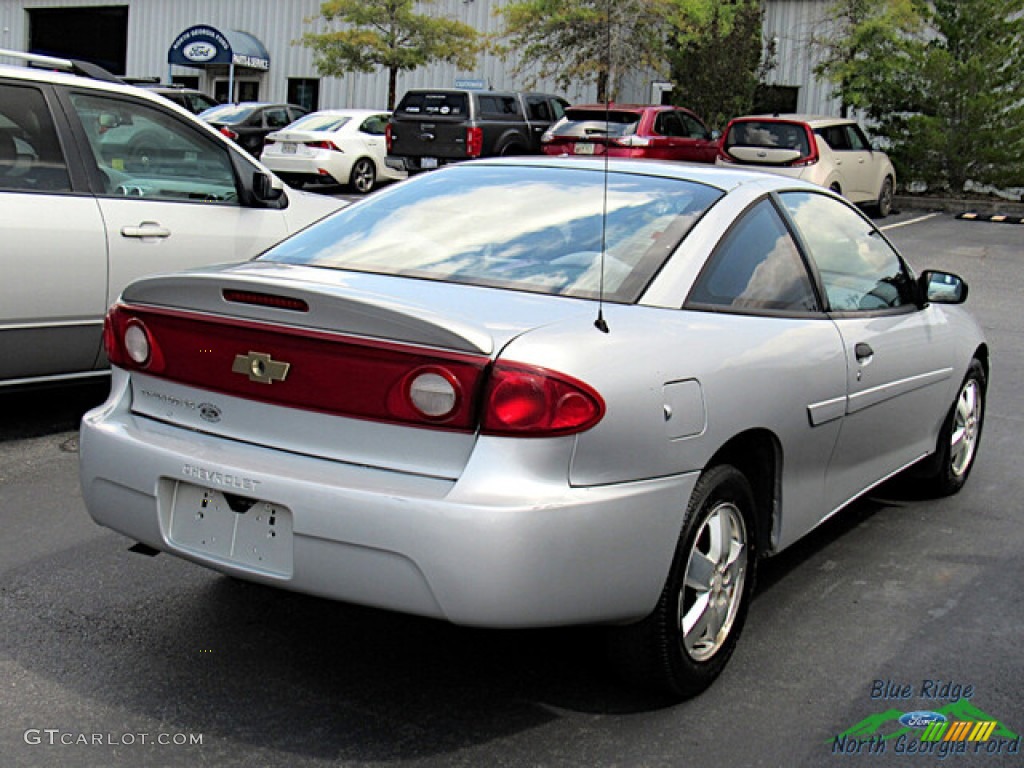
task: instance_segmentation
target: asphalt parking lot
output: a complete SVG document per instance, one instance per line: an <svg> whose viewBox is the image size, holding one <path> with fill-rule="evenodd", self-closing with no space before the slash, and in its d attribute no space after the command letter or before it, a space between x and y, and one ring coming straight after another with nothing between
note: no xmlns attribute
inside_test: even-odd
<svg viewBox="0 0 1024 768"><path fill-rule="evenodd" d="M85 513L77 485L77 419L106 394L103 384L0 394L0 723L0 765L16 767L220 766L301 768L316 766L852 766L1022 766L1019 735L1024 733L1024 601L1022 432L1024 410L1024 226L954 220L952 215L907 211L884 221L887 234L918 269L933 267L960 273L970 285L969 305L989 335L993 360L985 432L976 469L961 495L938 501L916 498L895 482L854 505L764 567L739 648L721 679L699 699L671 707L626 689L607 672L599 629L502 632L466 629L247 585L164 555L152 558L129 552L130 541L94 525ZM870 737L893 731L893 712L937 711L1000 724L990 739L911 752L917 741L891 739L880 749Z"/></svg>

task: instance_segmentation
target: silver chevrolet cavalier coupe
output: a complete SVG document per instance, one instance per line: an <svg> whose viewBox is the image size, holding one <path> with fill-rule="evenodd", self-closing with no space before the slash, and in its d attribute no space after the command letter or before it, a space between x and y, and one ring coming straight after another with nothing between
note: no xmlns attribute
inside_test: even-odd
<svg viewBox="0 0 1024 768"><path fill-rule="evenodd" d="M82 420L81 477L87 509L97 522L142 543L235 576L316 595L483 627L612 624L613 654L633 679L682 699L706 688L727 664L745 620L759 558L779 552L869 489L911 466L935 494L960 490L975 461L982 425L990 353L978 325L960 308L968 287L952 273L914 272L859 210L825 189L783 177L719 168L635 161L523 158L465 163L416 178L357 203L248 262L140 280L128 287L107 317L104 343L113 368L111 397Z"/></svg>

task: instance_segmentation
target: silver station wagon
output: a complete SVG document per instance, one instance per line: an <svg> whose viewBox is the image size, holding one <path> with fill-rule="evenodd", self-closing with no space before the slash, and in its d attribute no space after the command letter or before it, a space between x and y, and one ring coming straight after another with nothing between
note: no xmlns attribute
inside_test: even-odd
<svg viewBox="0 0 1024 768"><path fill-rule="evenodd" d="M127 288L106 319L106 351L114 367L110 398L83 418L80 475L87 508L96 521L145 545L245 579L342 600L482 627L611 624L613 657L631 680L682 699L713 682L733 651L747 612L759 559L777 553L875 485L912 465L931 494L950 494L962 487L978 453L990 352L976 323L960 308L968 288L955 274L914 271L857 208L826 189L783 177L730 169L638 161L519 157L458 164L380 192L279 244L252 262L139 280Z"/></svg>

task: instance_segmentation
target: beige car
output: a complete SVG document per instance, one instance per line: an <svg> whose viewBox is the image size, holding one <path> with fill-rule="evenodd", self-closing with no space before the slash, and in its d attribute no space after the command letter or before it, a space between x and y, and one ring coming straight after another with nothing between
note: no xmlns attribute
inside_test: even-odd
<svg viewBox="0 0 1024 768"><path fill-rule="evenodd" d="M873 147L858 124L851 119L800 115L742 116L731 121L726 128L720 144L717 165L745 165L808 181L833 190L855 203L868 207L880 218L891 213L895 183L895 171L887 155Z"/></svg>

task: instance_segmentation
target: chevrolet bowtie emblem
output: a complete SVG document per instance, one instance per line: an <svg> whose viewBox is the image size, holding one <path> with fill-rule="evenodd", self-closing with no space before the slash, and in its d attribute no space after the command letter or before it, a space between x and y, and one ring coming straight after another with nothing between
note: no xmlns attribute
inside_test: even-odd
<svg viewBox="0 0 1024 768"><path fill-rule="evenodd" d="M236 355L232 367L232 372L247 375L250 381L270 384L276 381L284 381L288 373L290 367L289 363L271 360L271 355L250 351L247 355Z"/></svg>

